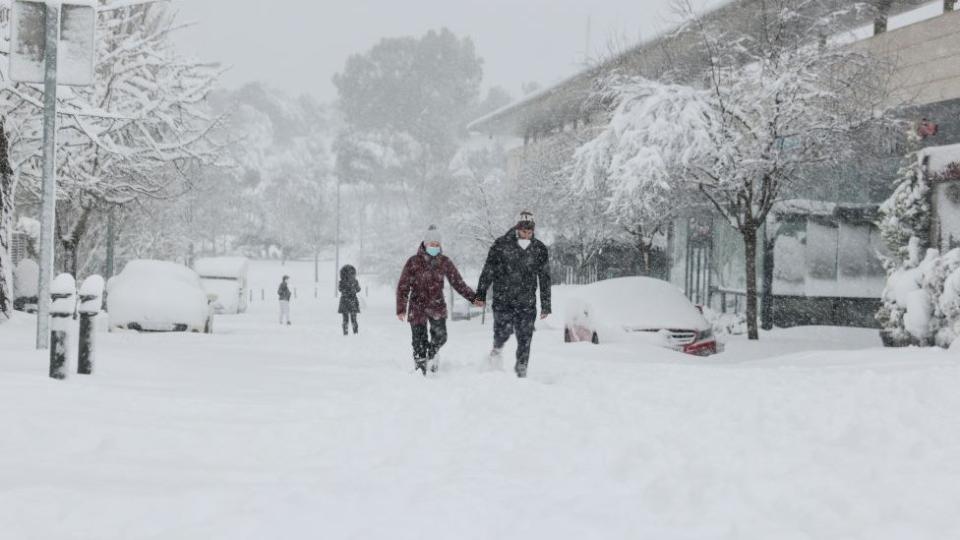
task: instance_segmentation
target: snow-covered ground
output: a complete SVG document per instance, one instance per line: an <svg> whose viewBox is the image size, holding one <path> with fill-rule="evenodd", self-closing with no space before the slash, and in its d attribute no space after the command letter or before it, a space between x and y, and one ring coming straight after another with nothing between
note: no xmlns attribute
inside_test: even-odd
<svg viewBox="0 0 960 540"><path fill-rule="evenodd" d="M163 539L366 538L830 539L960 538L960 361L942 350L883 350L874 331L827 328L777 330L754 344L735 338L724 355L703 359L636 345L563 344L559 315L538 326L528 380L482 367L492 328L477 321L450 322L450 344L443 350L440 376L426 379L411 373L408 326L395 320L389 288L372 287L360 320L360 336L342 337L331 284L326 294L302 294L292 305L293 327L278 326L274 291L282 273L312 293L312 265L252 266L253 287L266 286L266 302L255 301L246 315L217 317L215 335L100 333L96 375L48 380L46 355L32 350L33 319L23 316L0 328L0 539Z"/></svg>

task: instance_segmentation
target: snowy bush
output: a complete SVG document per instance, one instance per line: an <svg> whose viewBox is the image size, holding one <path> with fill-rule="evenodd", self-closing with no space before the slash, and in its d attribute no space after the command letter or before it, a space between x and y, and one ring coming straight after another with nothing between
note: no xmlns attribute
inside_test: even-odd
<svg viewBox="0 0 960 540"><path fill-rule="evenodd" d="M888 273L887 283L882 295L883 305L877 316L883 329L894 341L903 343L922 340L930 335L928 324L932 309L929 297L923 289L924 276L929 270L938 255L936 251L928 252L926 258L920 260L919 241L913 237L908 246L908 255L901 265ZM909 306L913 307L912 313L907 317Z"/></svg>
<svg viewBox="0 0 960 540"><path fill-rule="evenodd" d="M878 316L884 324L884 330L894 342L949 347L960 333L960 247L941 255L937 250L929 249L922 260L919 259L919 242L914 239L908 244L908 259L890 274L883 295L883 308Z"/></svg>
<svg viewBox="0 0 960 540"><path fill-rule="evenodd" d="M888 249L884 262L888 275L887 285L883 295L883 306L876 316L884 332L892 341L949 347L960 332L960 250L954 249L941 256L937 250L928 250L921 261L921 255L929 245L931 228L931 184L952 177L960 168L957 164L951 162L955 154L955 147L937 147L910 153L898 175L896 189L889 199L881 205L879 228ZM929 159L930 173L924 170L924 159Z"/></svg>
<svg viewBox="0 0 960 540"><path fill-rule="evenodd" d="M703 316L711 325L715 335L741 335L746 333L747 329L746 316L742 313L722 313L703 306Z"/></svg>
<svg viewBox="0 0 960 540"><path fill-rule="evenodd" d="M960 336L960 268L955 268L947 276L943 284L943 289L938 302L938 308L946 323L939 330L936 337L937 344L944 347L949 346Z"/></svg>
<svg viewBox="0 0 960 540"><path fill-rule="evenodd" d="M888 255L883 258L888 277L883 297L883 305L876 317L884 333L897 343L928 339L932 337L919 319L923 303L921 293L913 296L914 310L910 318L905 318L908 296L914 291L922 289L923 272L920 268L922 250L928 246L930 223L930 187L923 174L921 157L917 151L907 155L895 181L896 187L892 195L881 205L878 226L881 236L887 247ZM914 325L911 332L905 325L908 321Z"/></svg>

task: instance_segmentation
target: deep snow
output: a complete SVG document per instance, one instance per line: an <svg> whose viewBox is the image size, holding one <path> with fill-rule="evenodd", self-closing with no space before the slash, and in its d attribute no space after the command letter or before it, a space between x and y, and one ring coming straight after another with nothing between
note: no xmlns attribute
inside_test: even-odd
<svg viewBox="0 0 960 540"><path fill-rule="evenodd" d="M724 355L703 359L636 345L563 344L558 315L537 326L528 380L481 368L492 328L477 321L450 322L450 343L442 352L441 375L427 379L411 373L408 326L395 320L389 288L372 287L360 317L360 336L342 337L331 285L313 299L311 265L273 267L255 262L250 269L253 288L265 287L266 303L256 297L247 314L217 317L215 335L100 333L97 374L60 381L48 380L45 353L32 351L33 318L19 317L0 327L0 535L4 539L520 538L849 539L960 538L960 414L960 362L943 350L882 350L874 331L826 328L777 330L756 343L732 339ZM292 306L293 327L276 325L275 281L285 272L302 291Z"/></svg>

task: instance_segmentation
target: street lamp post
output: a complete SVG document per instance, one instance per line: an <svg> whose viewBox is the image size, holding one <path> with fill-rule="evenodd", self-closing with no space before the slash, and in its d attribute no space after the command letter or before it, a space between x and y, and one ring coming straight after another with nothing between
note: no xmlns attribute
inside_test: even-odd
<svg viewBox="0 0 960 540"><path fill-rule="evenodd" d="M336 297L338 293L338 275L340 264L340 243L341 239L340 235L341 229L341 183L339 175L337 179L336 200L336 223L335 246L334 285L334 297Z"/></svg>
<svg viewBox="0 0 960 540"><path fill-rule="evenodd" d="M36 349L48 349L50 342L50 287L54 263L54 237L56 194L56 111L57 89L57 51L60 27L59 6L50 2L46 7L45 27L43 148L41 225L38 306L38 315L36 341Z"/></svg>

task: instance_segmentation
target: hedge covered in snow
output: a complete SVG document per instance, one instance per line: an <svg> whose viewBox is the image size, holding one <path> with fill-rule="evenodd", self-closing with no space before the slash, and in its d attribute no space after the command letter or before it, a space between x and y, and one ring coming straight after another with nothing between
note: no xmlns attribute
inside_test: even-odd
<svg viewBox="0 0 960 540"><path fill-rule="evenodd" d="M888 249L884 262L889 277L882 297L883 306L877 315L887 344L904 345L908 344L950 346L960 333L960 247L942 254L929 246L931 222L931 182L923 168L923 159L939 149L928 149L909 154L899 173L895 192L880 208L881 218L879 228ZM943 168L956 167L956 163L948 162L931 169L935 175Z"/></svg>

